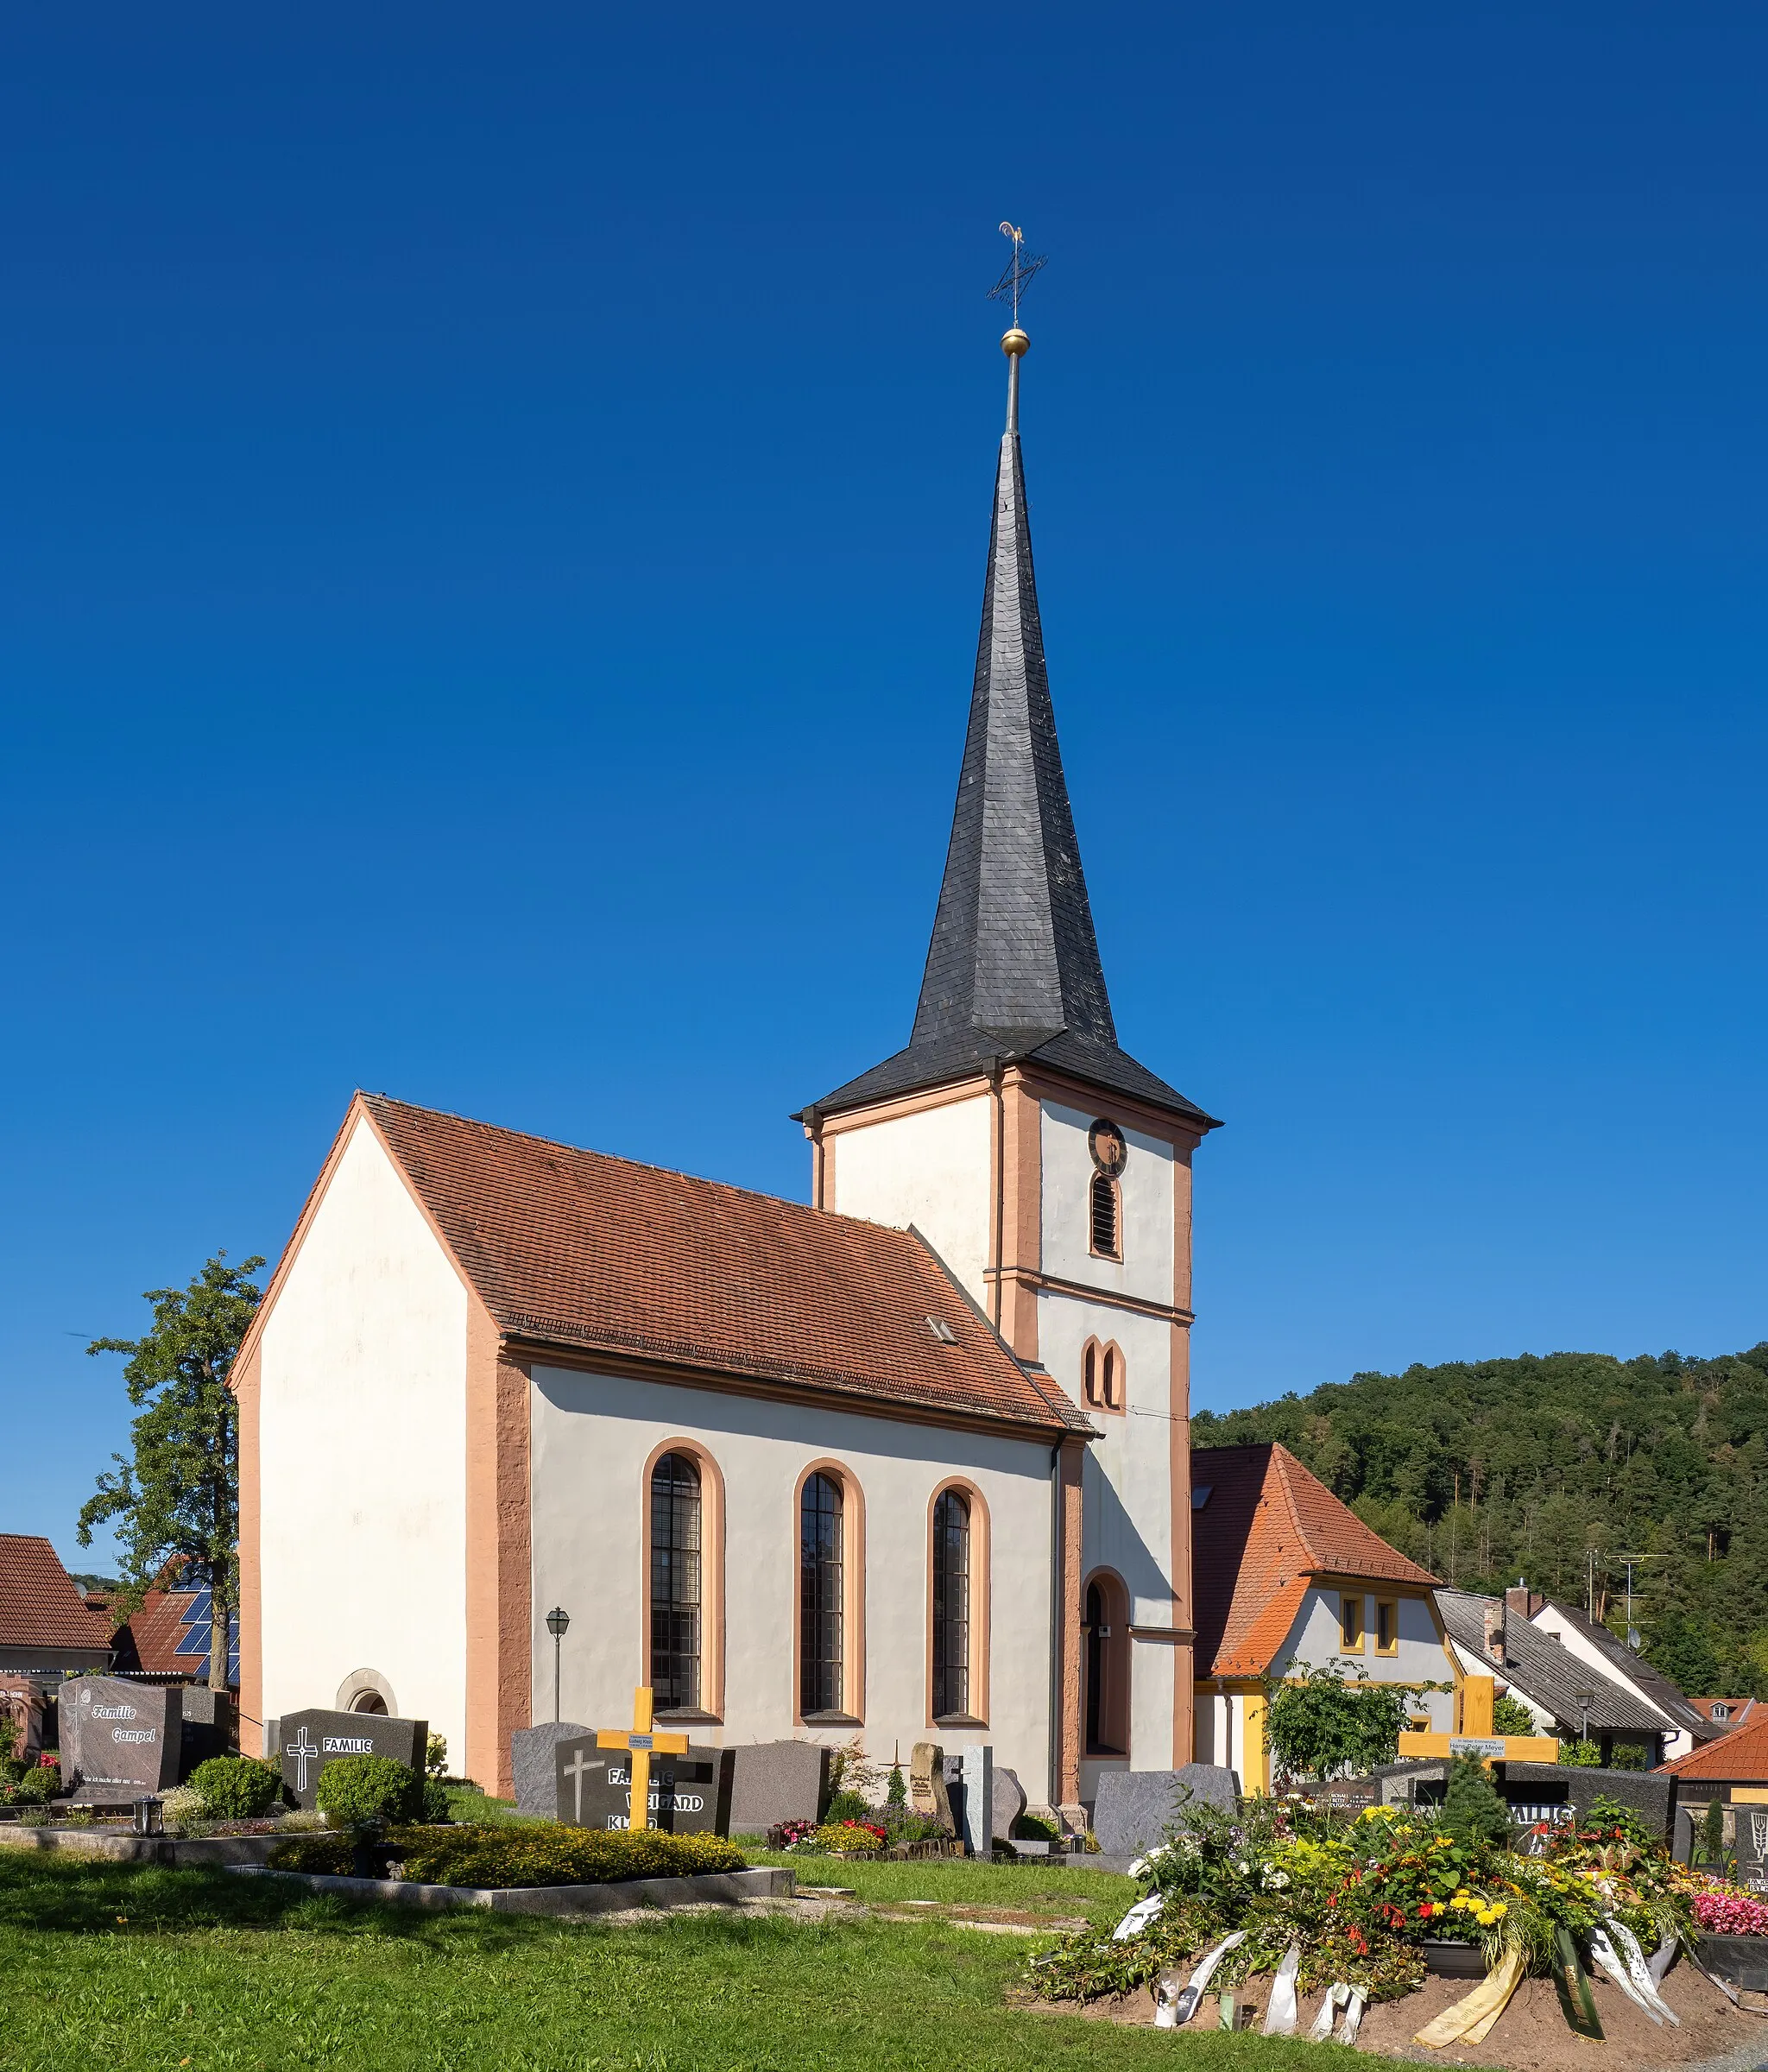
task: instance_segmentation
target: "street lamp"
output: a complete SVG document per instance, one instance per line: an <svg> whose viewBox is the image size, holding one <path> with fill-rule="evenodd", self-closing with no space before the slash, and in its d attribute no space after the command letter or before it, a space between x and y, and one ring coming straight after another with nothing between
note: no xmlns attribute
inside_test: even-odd
<svg viewBox="0 0 1768 2072"><path fill-rule="evenodd" d="M555 1724L560 1721L560 1665L562 1639L570 1624L569 1614L561 1608L556 1606L546 1614L546 1624L555 1642Z"/></svg>
<svg viewBox="0 0 1768 2072"><path fill-rule="evenodd" d="M1589 1708L1594 1700L1594 1693L1588 1690L1581 1690L1575 1692L1575 1698L1580 1708L1581 1721L1580 1740L1585 1742L1588 1740L1588 1718Z"/></svg>

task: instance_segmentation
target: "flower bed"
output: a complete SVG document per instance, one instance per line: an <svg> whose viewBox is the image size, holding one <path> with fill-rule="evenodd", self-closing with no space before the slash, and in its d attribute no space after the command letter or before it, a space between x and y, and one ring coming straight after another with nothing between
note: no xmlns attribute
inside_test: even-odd
<svg viewBox="0 0 1768 2072"><path fill-rule="evenodd" d="M1694 1918L1703 1933L1714 1935L1768 1937L1768 1904L1743 1888L1732 1886L1716 1886L1709 1883L1693 1893Z"/></svg>
<svg viewBox="0 0 1768 2072"><path fill-rule="evenodd" d="M378 1845L409 1882L488 1889L603 1883L744 1870L747 1860L727 1841L712 1835L536 1827L529 1828L407 1828L389 1829ZM282 1843L270 1855L271 1868L336 1875L351 1875L355 1857L351 1835L342 1833L305 1835Z"/></svg>
<svg viewBox="0 0 1768 2072"><path fill-rule="evenodd" d="M1532 1831L1519 1851L1500 1822L1456 1820L1449 1809L1368 1808L1354 1820L1294 1795L1243 1801L1234 1817L1192 1805L1170 1840L1131 1867L1146 1886L1146 1901L1112 1933L1078 1931L1032 1960L1030 1981L1045 1998L1088 1999L1129 1992L1193 1961L1234 1932L1244 1936L1215 1971L1211 1989L1233 1987L1253 1974L1276 1971L1291 1944L1300 1944L1298 1987L1307 1994L1341 1981L1371 2002L1399 1998L1423 1983L1426 1942L1456 1937L1477 1944L1489 1967L1514 1953L1525 1973L1551 1974L1562 1929L1587 1953L1594 1932L1630 1931L1648 1955L1668 1939L1693 1944L1697 1913L1686 1877L1629 1812L1601 1800L1582 1827Z"/></svg>

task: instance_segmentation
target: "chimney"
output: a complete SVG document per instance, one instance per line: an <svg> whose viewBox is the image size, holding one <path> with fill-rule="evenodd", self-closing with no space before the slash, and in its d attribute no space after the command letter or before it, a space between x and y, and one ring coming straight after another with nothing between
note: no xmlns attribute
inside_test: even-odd
<svg viewBox="0 0 1768 2072"><path fill-rule="evenodd" d="M1490 1662L1503 1667L1506 1660L1505 1628L1506 1605L1492 1602L1485 1607L1483 1612L1483 1639L1484 1652Z"/></svg>
<svg viewBox="0 0 1768 2072"><path fill-rule="evenodd" d="M1529 1589L1525 1581L1520 1578L1518 1584L1505 1592L1505 1602L1507 1611L1514 1614L1525 1620L1532 1620L1537 1613L1544 1607L1545 1598Z"/></svg>

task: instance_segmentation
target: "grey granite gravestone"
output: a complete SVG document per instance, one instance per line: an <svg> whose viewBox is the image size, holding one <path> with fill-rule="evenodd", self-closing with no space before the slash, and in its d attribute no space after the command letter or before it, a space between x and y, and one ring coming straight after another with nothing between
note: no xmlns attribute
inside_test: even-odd
<svg viewBox="0 0 1768 2072"><path fill-rule="evenodd" d="M285 1715L279 1722L280 1749L270 1759L280 1761L285 1786L302 1808L314 1807L319 1774L330 1764L348 1756L370 1755L395 1760L423 1776L428 1735L427 1721L373 1714L307 1709Z"/></svg>
<svg viewBox="0 0 1768 2072"><path fill-rule="evenodd" d="M64 1785L71 1785L78 1800L112 1800L155 1793L180 1782L182 1750L182 1686L148 1684L119 1678L93 1677L77 1679L73 1688L64 1687L60 1703Z"/></svg>
<svg viewBox="0 0 1768 2072"><path fill-rule="evenodd" d="M994 1775L992 1836L998 1841L1010 1838L1014 1822L1026 1810L1026 1795L1013 1769L996 1766Z"/></svg>
<svg viewBox="0 0 1768 2072"><path fill-rule="evenodd" d="M1241 1793L1235 1772L1217 1766L1192 1763L1174 1770L1149 1772L1106 1771L1099 1778L1092 1827L1103 1854L1112 1856L1134 1856L1161 1841L1187 1804L1200 1803L1232 1814Z"/></svg>
<svg viewBox="0 0 1768 2072"><path fill-rule="evenodd" d="M734 1762L729 1824L732 1832L762 1833L783 1821L818 1821L829 1799L830 1750L826 1746L805 1740L738 1745L731 1752Z"/></svg>
<svg viewBox="0 0 1768 2072"><path fill-rule="evenodd" d="M729 1833L733 1751L691 1746L683 1753L654 1753L651 1758L647 1825L664 1833ZM556 1816L563 1825L622 1830L629 1828L632 1803L630 1756L625 1749L600 1749L592 1734L555 1743Z"/></svg>
<svg viewBox="0 0 1768 2072"><path fill-rule="evenodd" d="M963 1841L967 1854L987 1859L992 1853L994 1791L993 1748L987 1746L971 1746L944 1759L945 1780L957 1836Z"/></svg>
<svg viewBox="0 0 1768 2072"><path fill-rule="evenodd" d="M557 1767L554 1753L559 1741L581 1738L591 1733L589 1728L575 1722L550 1722L511 1733L512 1766L517 1806L522 1812L539 1816L557 1817Z"/></svg>

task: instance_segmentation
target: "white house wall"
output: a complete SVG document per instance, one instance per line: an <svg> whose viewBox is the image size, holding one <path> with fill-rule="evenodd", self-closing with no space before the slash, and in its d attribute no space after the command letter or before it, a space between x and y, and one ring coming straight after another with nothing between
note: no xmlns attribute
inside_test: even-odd
<svg viewBox="0 0 1768 2072"><path fill-rule="evenodd" d="M465 1744L465 1470L466 1291L367 1121L360 1121L338 1162L265 1323L260 1352L261 1564L263 1709L267 1721L306 1707L331 1708L344 1677L366 1667L387 1678L401 1714L425 1718L461 1753Z"/></svg>
<svg viewBox="0 0 1768 2072"><path fill-rule="evenodd" d="M1426 1601L1417 1597L1399 1596L1397 1651L1390 1655L1375 1652L1376 1600L1387 1595L1374 1585L1364 1593L1365 1649L1347 1653L1340 1645L1340 1589L1309 1588L1285 1649L1273 1658L1273 1671L1279 1676L1298 1674L1303 1667L1339 1666L1354 1682L1359 1669L1373 1683L1423 1684L1452 1682L1452 1666ZM1433 1731L1449 1732L1453 1721L1453 1692L1425 1692L1416 1709L1430 1716Z"/></svg>
<svg viewBox="0 0 1768 2072"><path fill-rule="evenodd" d="M832 1134L833 1185L828 1205L842 1213L893 1227L919 1229L979 1305L986 1306L990 1294L983 1277L989 1258L993 1122L993 1097L986 1094Z"/></svg>
<svg viewBox="0 0 1768 2072"><path fill-rule="evenodd" d="M1088 1140L1089 1128L1102 1110L1083 1111L1046 1100L1041 1106L1042 1168L1041 1265L1044 1273L1164 1304L1172 1304L1174 1287L1174 1151L1171 1145L1132 1128L1123 1128L1128 1156L1119 1183L1121 1261L1101 1258L1090 1253L1089 1191L1095 1170Z"/></svg>
<svg viewBox="0 0 1768 2072"><path fill-rule="evenodd" d="M1578 1629L1559 1615L1555 1606L1550 1601L1530 1622L1560 1640L1568 1650L1607 1679L1622 1686L1664 1721L1663 1761L1673 1761L1693 1748L1693 1735L1679 1728L1655 1702L1647 1690L1627 1677L1626 1671Z"/></svg>
<svg viewBox="0 0 1768 2072"><path fill-rule="evenodd" d="M636 1684L649 1682L647 1639L641 1631L643 1471L654 1450L673 1437L697 1441L721 1469L725 1500L725 1705L723 1726L692 1729L716 1746L808 1735L837 1744L862 1731L868 1753L886 1763L919 1740L993 1745L997 1763L1014 1768L1033 1801L1047 1795L1050 1757L1051 1522L1049 1446L682 1387L539 1367L533 1373L534 1716L552 1717L553 1653L543 1610L562 1605L572 1620L562 1652L562 1716L601 1728L625 1721ZM799 1577L799 1520L793 1495L803 1470L824 1457L841 1462L864 1493L866 1707L863 1728L795 1726L794 1605ZM954 1474L975 1481L990 1512L992 1635L988 1728L963 1730L928 1728L929 1509L934 1489Z"/></svg>
<svg viewBox="0 0 1768 2072"><path fill-rule="evenodd" d="M1509 1673L1494 1665L1492 1660L1462 1646L1459 1641L1451 1640L1450 1645L1459 1668L1468 1676L1493 1676L1512 1699L1524 1705L1531 1713L1536 1733L1547 1737L1556 1734L1556 1721L1551 1711L1534 1702L1522 1688L1508 1678Z"/></svg>

